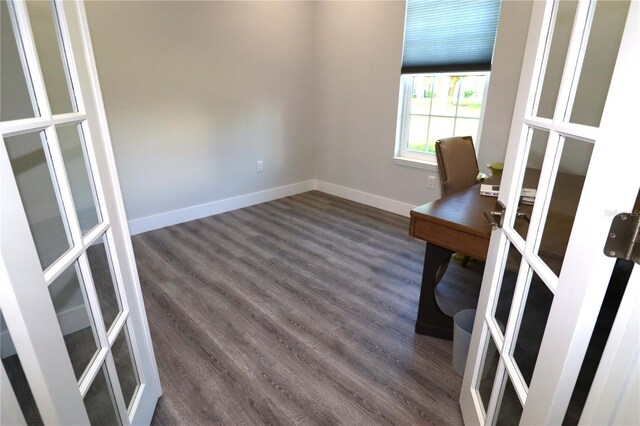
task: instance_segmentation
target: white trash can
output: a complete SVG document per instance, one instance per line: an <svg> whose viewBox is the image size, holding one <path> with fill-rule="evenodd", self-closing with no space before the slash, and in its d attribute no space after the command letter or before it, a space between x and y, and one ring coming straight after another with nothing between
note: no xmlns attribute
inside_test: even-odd
<svg viewBox="0 0 640 426"><path fill-rule="evenodd" d="M476 309L466 309L456 313L453 319L454 324L453 329L453 352L452 363L454 371L460 376L463 376L470 344L471 337L476 311Z"/></svg>

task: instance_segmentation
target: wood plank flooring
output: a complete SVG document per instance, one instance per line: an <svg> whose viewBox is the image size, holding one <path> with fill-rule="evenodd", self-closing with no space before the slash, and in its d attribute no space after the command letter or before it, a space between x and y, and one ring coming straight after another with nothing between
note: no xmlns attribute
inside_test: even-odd
<svg viewBox="0 0 640 426"><path fill-rule="evenodd" d="M132 237L164 393L159 402L153 420L154 424L368 424L462 424L458 402L461 380L451 369L451 342L415 334L413 330L417 309L425 244L408 236L408 219L315 191L134 236ZM455 283L450 291L459 292L460 282L480 284L482 267L463 268L453 262L445 278Z"/></svg>

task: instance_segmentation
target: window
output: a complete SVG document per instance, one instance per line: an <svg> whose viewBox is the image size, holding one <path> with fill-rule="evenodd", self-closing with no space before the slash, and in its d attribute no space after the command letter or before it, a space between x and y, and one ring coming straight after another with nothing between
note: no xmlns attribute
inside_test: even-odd
<svg viewBox="0 0 640 426"><path fill-rule="evenodd" d="M401 85L398 141L396 156L415 159L435 163L435 140L452 136L471 136L477 141L482 107L489 74L488 72L473 72L459 73L417 74L403 74L401 80Z"/></svg>
<svg viewBox="0 0 640 426"><path fill-rule="evenodd" d="M399 162L415 164L415 160L435 164L435 141L445 137L470 135L477 143L483 104L489 77L500 9L501 0L407 0L399 109L395 155Z"/></svg>

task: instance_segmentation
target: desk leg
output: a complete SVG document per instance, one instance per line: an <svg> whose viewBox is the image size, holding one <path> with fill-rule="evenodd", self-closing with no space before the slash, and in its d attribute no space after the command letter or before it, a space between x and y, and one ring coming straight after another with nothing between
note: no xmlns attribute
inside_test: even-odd
<svg viewBox="0 0 640 426"><path fill-rule="evenodd" d="M424 334L450 340L453 338L453 319L442 312L437 304L434 291L442 276L446 270L453 251L438 246L433 244L427 243L426 247L421 289L415 332L419 334Z"/></svg>

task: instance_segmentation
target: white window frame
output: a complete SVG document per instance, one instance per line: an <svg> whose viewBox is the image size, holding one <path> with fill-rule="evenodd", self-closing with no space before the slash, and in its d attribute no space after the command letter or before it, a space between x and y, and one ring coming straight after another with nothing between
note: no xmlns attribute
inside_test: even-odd
<svg viewBox="0 0 640 426"><path fill-rule="evenodd" d="M452 71L450 72L441 72L406 74L401 74L400 85L397 123L396 140L394 151L394 161L398 164L427 169L437 170L437 161L435 153L419 152L408 149L409 130L411 111L411 95L414 76L457 75L474 75L486 73L483 101L480 113L477 137L473 139L477 154L479 147L488 89L490 77L490 71L482 72L460 72ZM474 119L477 117L458 117L457 112L454 118L454 123L457 118L467 118ZM441 117L450 118L449 116L429 115L429 117Z"/></svg>

